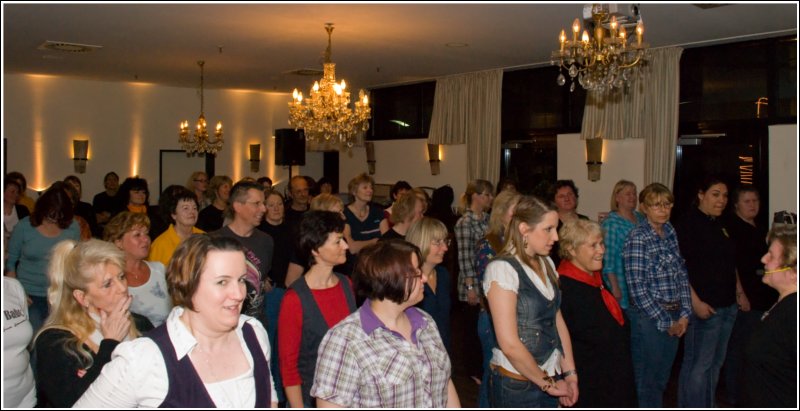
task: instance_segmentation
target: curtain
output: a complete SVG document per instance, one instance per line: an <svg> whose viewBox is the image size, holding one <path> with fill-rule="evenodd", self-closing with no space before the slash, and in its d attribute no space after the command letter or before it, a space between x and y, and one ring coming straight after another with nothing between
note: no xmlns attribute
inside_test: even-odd
<svg viewBox="0 0 800 411"><path fill-rule="evenodd" d="M483 179L493 182L498 180L500 171L502 70L493 70L445 77L437 80L430 130L428 140L429 144L467 144L467 180Z"/></svg>
<svg viewBox="0 0 800 411"><path fill-rule="evenodd" d="M589 91L587 97L581 131L581 139L600 137L611 140L630 138L645 138L645 162L644 181L645 185L658 181L671 189L674 175L678 127L679 89L679 63L682 49L677 47L650 50L648 65L641 70L642 74L634 77L625 92L602 94Z"/></svg>

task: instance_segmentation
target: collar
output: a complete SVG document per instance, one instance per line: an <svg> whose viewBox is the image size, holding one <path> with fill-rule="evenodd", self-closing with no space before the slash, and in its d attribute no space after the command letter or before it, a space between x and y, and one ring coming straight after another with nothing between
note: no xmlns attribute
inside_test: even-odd
<svg viewBox="0 0 800 411"><path fill-rule="evenodd" d="M180 360L191 352L197 344L197 341L188 328L180 319L185 310L183 306L175 306L171 311L166 322L167 330L178 360ZM242 338L242 327L245 321L251 318L245 315L240 315L238 324L235 331L240 339Z"/></svg>
<svg viewBox="0 0 800 411"><path fill-rule="evenodd" d="M371 300L367 299L359 309L359 314L363 331L368 335L371 335L376 329L381 328L393 333L397 334L388 328L377 316L371 308L370 304ZM416 340L416 331L423 328L427 325L427 322L420 312L414 307L409 307L404 312L408 318L411 324L411 331L412 339Z"/></svg>

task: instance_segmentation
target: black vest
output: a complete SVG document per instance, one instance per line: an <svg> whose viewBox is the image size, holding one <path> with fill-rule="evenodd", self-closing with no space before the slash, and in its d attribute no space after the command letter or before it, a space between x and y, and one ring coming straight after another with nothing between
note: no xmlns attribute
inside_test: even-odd
<svg viewBox="0 0 800 411"><path fill-rule="evenodd" d="M546 361L555 349L563 350L556 326L556 314L560 307L561 293L557 285L553 283L554 297L551 301L544 297L525 272L519 261L514 257L498 257L499 260L505 261L512 265L519 277L519 285L517 295L517 305L516 309L519 338L540 366ZM543 269L548 272L552 269L547 262L540 260Z"/></svg>
<svg viewBox="0 0 800 411"><path fill-rule="evenodd" d="M217 408L196 371L188 355L178 360L165 323L145 335L156 343L160 350L164 359L168 377L168 393L159 408ZM254 380L256 384L256 399L255 408L269 408L271 404L271 389L269 365L264 355L257 338L250 324L245 323L242 328L243 336L254 363L253 369Z"/></svg>
<svg viewBox="0 0 800 411"><path fill-rule="evenodd" d="M293 282L290 286L298 295L303 312L302 321L301 340L297 368L302 381L301 388L304 406L308 408L315 407L315 402L310 394L313 383L317 358L317 352L322 340L329 329L324 317L314 298L312 293L303 277L299 280ZM333 273L339 280L339 284L343 289L350 314L356 310L355 299L346 277L337 273Z"/></svg>

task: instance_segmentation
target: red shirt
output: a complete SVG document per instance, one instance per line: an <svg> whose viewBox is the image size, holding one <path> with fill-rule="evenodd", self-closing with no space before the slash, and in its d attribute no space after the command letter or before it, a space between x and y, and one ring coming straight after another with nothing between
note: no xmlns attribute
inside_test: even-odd
<svg viewBox="0 0 800 411"><path fill-rule="evenodd" d="M278 343L279 363L284 387L299 385L302 383L297 367L301 341L303 322L302 306L298 294L292 289L288 289L282 301L278 319ZM335 286L327 289L311 290L312 295L330 329L350 314L344 291L341 282ZM348 286L352 289L352 282L348 277ZM304 281L303 277L297 281Z"/></svg>

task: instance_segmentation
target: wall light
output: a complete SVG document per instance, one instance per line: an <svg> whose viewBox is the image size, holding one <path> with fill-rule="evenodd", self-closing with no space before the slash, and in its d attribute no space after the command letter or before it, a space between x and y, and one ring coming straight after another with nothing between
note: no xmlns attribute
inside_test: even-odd
<svg viewBox="0 0 800 411"><path fill-rule="evenodd" d="M376 164L375 155L375 151L374 142L365 142L365 146L366 154L370 176L375 174L375 162Z"/></svg>
<svg viewBox="0 0 800 411"><path fill-rule="evenodd" d="M250 144L249 147L250 170L255 173L259 171L260 161L260 144Z"/></svg>
<svg viewBox="0 0 800 411"><path fill-rule="evenodd" d="M428 153L431 171L432 175L436 175L440 174L440 144L427 144Z"/></svg>
<svg viewBox="0 0 800 411"><path fill-rule="evenodd" d="M591 181L599 181L601 174L603 144L603 139L599 137L597 138L585 139L586 147L586 152L588 175L588 179Z"/></svg>
<svg viewBox="0 0 800 411"><path fill-rule="evenodd" d="M81 174L85 173L88 159L88 154L89 140L73 140L73 150L74 172Z"/></svg>

